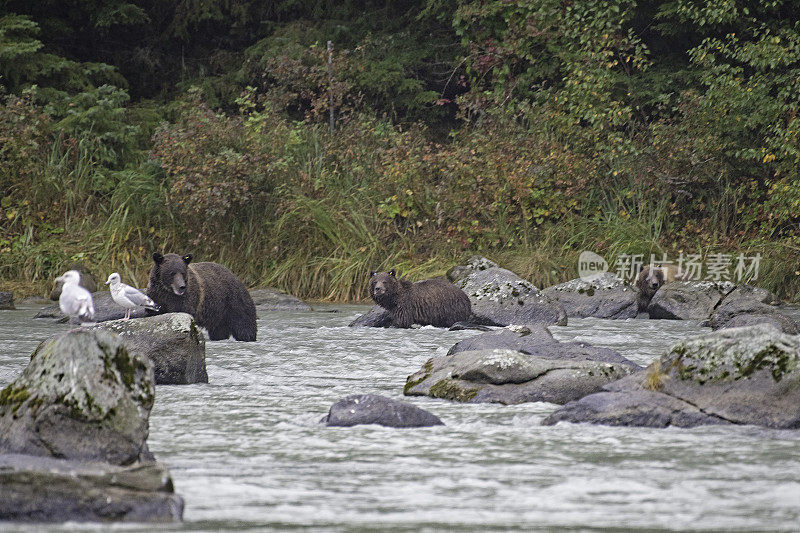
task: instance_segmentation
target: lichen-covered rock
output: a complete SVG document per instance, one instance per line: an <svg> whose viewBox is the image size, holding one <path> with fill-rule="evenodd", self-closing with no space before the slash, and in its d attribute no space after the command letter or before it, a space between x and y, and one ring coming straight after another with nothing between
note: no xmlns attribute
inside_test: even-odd
<svg viewBox="0 0 800 533"><path fill-rule="evenodd" d="M603 385L629 374L633 369L627 365L578 359L552 359L526 354L513 350L498 349L460 352L450 356L434 357L427 362L421 370L407 378L404 393L409 396L422 395L445 399L474 403L489 402L507 404L542 401L562 404L600 390Z"/></svg>
<svg viewBox="0 0 800 533"><path fill-rule="evenodd" d="M733 291L735 285L729 282L699 281L677 281L663 285L657 292L646 309L651 319L707 320L713 311L726 295Z"/></svg>
<svg viewBox="0 0 800 533"><path fill-rule="evenodd" d="M725 329L677 343L671 350L644 370L606 386L602 396L586 397L564 406L545 420L547 424L561 421L645 425L659 427L670 425L688 426L713 423L749 424L777 428L800 428L800 337L784 334L771 325L760 324L748 327Z"/></svg>
<svg viewBox="0 0 800 533"><path fill-rule="evenodd" d="M0 521L32 522L99 521L172 522L181 520L184 502L174 491L171 477L163 465L153 462L124 466L13 454L0 454Z"/></svg>
<svg viewBox="0 0 800 533"><path fill-rule="evenodd" d="M94 322L98 323L112 320L116 320L124 318L126 309L115 302L113 300L109 291L99 291L92 294L93 303L95 309ZM37 312L34 318L41 319L53 318L60 323L65 323L69 321L69 317L63 314L60 309L58 303L44 307ZM146 317L147 314L144 308L137 308L132 310L131 314L131 318L137 318Z"/></svg>
<svg viewBox="0 0 800 533"><path fill-rule="evenodd" d="M520 332L506 329L484 333L463 340L450 348L447 355L452 355L464 351L492 350L497 349L513 350L526 354L553 360L592 361L625 365L636 371L642 368L610 348L598 347L580 342L560 342L554 339L548 330L542 326L533 326Z"/></svg>
<svg viewBox="0 0 800 533"><path fill-rule="evenodd" d="M5 291L0 291L0 310L10 310L15 309L14 302L13 293Z"/></svg>
<svg viewBox="0 0 800 533"><path fill-rule="evenodd" d="M184 313L169 313L133 320L117 320L104 322L92 328L97 329L104 329L118 334L128 350L148 358L153 364L156 384L181 384L208 383L205 353L205 337L190 314Z"/></svg>
<svg viewBox="0 0 800 533"><path fill-rule="evenodd" d="M91 461L100 461L121 465L152 457L147 449L148 421L154 398L154 382L152 364L147 358L127 349L118 335L105 331L80 330L67 333L41 343L33 354L30 362L20 376L0 393L0 453L15 453Z"/></svg>
<svg viewBox="0 0 800 533"><path fill-rule="evenodd" d="M486 325L505 326L512 324L567 325L567 314L560 304L540 292L535 286L508 270L497 267L490 267L483 270L477 270L464 277L456 283L467 295L471 302L473 317L472 321Z"/></svg>
<svg viewBox="0 0 800 533"><path fill-rule="evenodd" d="M467 276L476 272L498 267L497 264L482 256L475 255L468 260L466 264L453 267L447 271L446 275L449 280L454 283L462 279Z"/></svg>
<svg viewBox="0 0 800 533"><path fill-rule="evenodd" d="M265 288L263 289L257 289L249 291L251 297L258 312L281 311L313 311L310 305L296 297L273 288Z"/></svg>
<svg viewBox="0 0 800 533"><path fill-rule="evenodd" d="M375 424L389 427L404 428L444 425L439 418L429 412L410 404L373 394L350 395L333 404L327 416L320 421L329 426L351 426L365 424Z"/></svg>
<svg viewBox="0 0 800 533"><path fill-rule="evenodd" d="M564 308L568 317L577 317L582 318L591 317L613 319L620 319L635 318L638 310L637 292L620 278L612 273L604 272L585 279L578 278L564 283L543 289L542 293L561 304Z"/></svg>

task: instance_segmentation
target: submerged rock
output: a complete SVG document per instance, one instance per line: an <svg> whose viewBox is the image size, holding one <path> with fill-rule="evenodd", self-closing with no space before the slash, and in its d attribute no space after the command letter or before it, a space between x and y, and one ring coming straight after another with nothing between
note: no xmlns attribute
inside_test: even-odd
<svg viewBox="0 0 800 533"><path fill-rule="evenodd" d="M0 393L0 453L15 453L104 462L121 465L152 457L147 449L148 421L154 398L153 371L151 363L146 357L128 350L117 335L104 331L81 330L63 334L39 345L21 375Z"/></svg>
<svg viewBox="0 0 800 533"><path fill-rule="evenodd" d="M647 309L650 319L704 320L709 318L713 310L717 307L724 297L734 290L735 285L729 282L699 281L675 281L662 286L653 297Z"/></svg>
<svg viewBox="0 0 800 533"><path fill-rule="evenodd" d="M721 330L675 344L670 351L642 371L604 387L605 392L585 397L566 405L549 416L543 423L550 424L562 421L657 427L673 425L686 427L703 424L749 424L777 428L800 428L800 337L785 334L767 323L754 326Z"/></svg>
<svg viewBox="0 0 800 533"><path fill-rule="evenodd" d="M320 421L329 426L351 426L365 424L375 424L390 427L402 428L435 426L444 424L439 418L429 412L410 404L373 394L365 394L361 395L351 395L340 400L331 407L328 415Z"/></svg>
<svg viewBox="0 0 800 533"><path fill-rule="evenodd" d="M205 353L205 337L191 315L184 313L167 313L134 320L117 320L105 322L92 328L111 331L119 335L128 350L148 358L153 364L156 384L181 384L208 383Z"/></svg>
<svg viewBox="0 0 800 533"><path fill-rule="evenodd" d="M13 293L12 292L0 291L0 310L10 310L15 309Z"/></svg>
<svg viewBox="0 0 800 533"><path fill-rule="evenodd" d="M560 303L564 308L568 317L575 317L582 318L591 317L613 319L620 319L635 318L638 310L638 296L636 291L619 277L611 273L603 272L586 279L576 279L541 290L543 294Z"/></svg>
<svg viewBox="0 0 800 533"><path fill-rule="evenodd" d="M31 522L101 521L169 522L181 520L184 502L174 491L171 477L163 465L153 462L123 466L12 454L0 454L0 520Z"/></svg>
<svg viewBox="0 0 800 533"><path fill-rule="evenodd" d="M473 315L472 322L485 325L502 326L519 324L566 325L567 315L563 307L539 291L535 286L508 270L497 267L490 267L483 270L477 270L467 275L456 283L467 295L471 302Z"/></svg>
<svg viewBox="0 0 800 533"><path fill-rule="evenodd" d="M448 356L435 357L426 362L422 369L407 378L404 394L411 396L424 395L439 398L472 403L489 402L507 404L542 401L562 404L600 390L603 385L627 375L634 370L630 365L588 360L582 357L559 359L527 354L515 350L501 349L464 351ZM550 343L555 348L560 343Z"/></svg>
<svg viewBox="0 0 800 533"><path fill-rule="evenodd" d="M258 312L277 311L313 311L310 305L296 297L274 288L265 288L263 289L257 289L249 291Z"/></svg>

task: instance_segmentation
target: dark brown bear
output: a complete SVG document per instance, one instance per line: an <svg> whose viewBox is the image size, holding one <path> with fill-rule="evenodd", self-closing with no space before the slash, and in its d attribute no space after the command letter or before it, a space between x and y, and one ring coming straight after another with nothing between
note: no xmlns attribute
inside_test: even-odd
<svg viewBox="0 0 800 533"><path fill-rule="evenodd" d="M440 327L450 327L456 322L469 320L471 313L471 302L463 291L443 278L436 278L412 283L395 277L395 271L386 272L370 273L370 295L375 302L389 312L391 320L390 327L409 328L412 324L429 325Z"/></svg>
<svg viewBox="0 0 800 533"><path fill-rule="evenodd" d="M157 252L152 255L155 263L151 273L147 293L160 307L162 313L173 312L185 312L191 314L200 326L204 327L208 332L210 340L224 340L232 335L237 341L256 341L256 312L254 303L248 291L237 277L222 265L211 262L190 263L193 255L188 254L182 257L172 253L164 255Z"/></svg>

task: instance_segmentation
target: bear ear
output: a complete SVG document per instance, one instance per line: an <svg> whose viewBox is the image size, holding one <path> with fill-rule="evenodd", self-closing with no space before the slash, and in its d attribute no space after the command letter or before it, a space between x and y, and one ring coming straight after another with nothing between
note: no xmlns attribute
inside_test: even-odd
<svg viewBox="0 0 800 533"><path fill-rule="evenodd" d="M393 269L392 268L389 272L389 275L395 277L396 275L396 271Z"/></svg>
<svg viewBox="0 0 800 533"><path fill-rule="evenodd" d="M193 256L191 255L193 254L187 254L182 258L185 263L188 264L191 262Z"/></svg>
<svg viewBox="0 0 800 533"><path fill-rule="evenodd" d="M378 273L375 271L370 271L369 276L370 278L375 276Z"/></svg>
<svg viewBox="0 0 800 533"><path fill-rule="evenodd" d="M162 254L158 252L154 252L152 255L153 261L157 264L161 264L164 260L164 258Z"/></svg>

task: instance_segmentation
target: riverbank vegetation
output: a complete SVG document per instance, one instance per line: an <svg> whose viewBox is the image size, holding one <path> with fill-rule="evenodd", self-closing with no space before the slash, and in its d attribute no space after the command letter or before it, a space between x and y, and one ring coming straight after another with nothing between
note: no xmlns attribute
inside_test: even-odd
<svg viewBox="0 0 800 533"><path fill-rule="evenodd" d="M196 258L226 263L249 286L276 286L303 298L340 300L363 299L369 270L396 268L414 279L438 273L478 252L543 286L575 278L578 253L591 249L611 261L620 254L761 254L758 284L794 301L800 287L800 115L800 5L789 0L702 2L692 0L567 2L552 0L280 2L170 0L156 3L125 0L10 2L0 20L0 289L43 294L52 278L74 262L84 263L100 277L118 270L124 279L145 284L152 251L192 252Z"/></svg>

